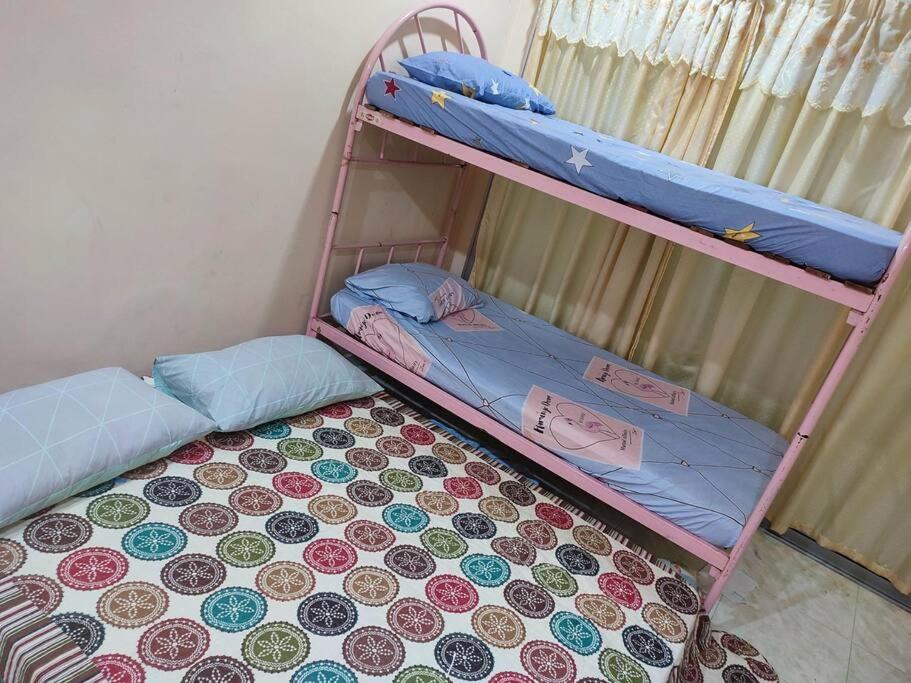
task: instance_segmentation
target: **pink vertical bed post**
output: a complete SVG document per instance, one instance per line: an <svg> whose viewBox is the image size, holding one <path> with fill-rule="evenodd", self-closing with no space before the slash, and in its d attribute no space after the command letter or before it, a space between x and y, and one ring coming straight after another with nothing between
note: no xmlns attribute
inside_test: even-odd
<svg viewBox="0 0 911 683"><path fill-rule="evenodd" d="M463 163L458 170L444 222L442 233L443 243L439 250L436 262L436 267L442 267L448 246L449 239L455 219L464 186L465 166Z"/></svg>
<svg viewBox="0 0 911 683"><path fill-rule="evenodd" d="M416 13L414 16L414 20L421 47L422 53L426 53L427 51L423 31L421 26L419 14Z"/></svg>
<svg viewBox="0 0 911 683"><path fill-rule="evenodd" d="M454 11L453 14L454 18L454 22L459 43L459 52L464 53L465 51L464 43L461 32L461 27L459 21L459 13Z"/></svg>
<svg viewBox="0 0 911 683"><path fill-rule="evenodd" d="M357 249L357 257L354 272L354 274L359 274L362 266L365 249Z"/></svg>
<svg viewBox="0 0 911 683"><path fill-rule="evenodd" d="M355 139L363 124L357 118L358 106L363 102L367 82L377 64L385 71L383 51L400 29L411 20L415 22L422 51L426 53L426 45L419 17L421 13L431 10L451 11L454 15L460 53L465 51L459 20L461 15L475 36L480 57L487 58L486 47L476 23L464 10L454 4L430 2L410 11L388 27L375 43L366 58L355 88L352 107L335 191L310 309L310 320L318 319L329 265L335 243L336 229L349 171ZM456 180L457 190L454 194L453 202L458 203L461 193L462 167ZM451 219L447 216L447 225L444 229L446 238L451 227ZM438 261L442 262L446 241L441 246ZM381 159L385 153L385 133L381 145ZM307 335L315 336L316 332L308 325ZM453 206L450 213L454 217L457 206Z"/></svg>
<svg viewBox="0 0 911 683"><path fill-rule="evenodd" d="M863 340L881 309L886 296L893 288L911 253L911 223L904 232L898 248L882 279L876 288L871 302L865 311L850 310L848 320L853 327L828 372L795 433L778 467L749 517L737 542L730 551L729 560L714 582L705 600L706 609L711 610L719 599L726 584L776 496L802 451L818 422L847 372Z"/></svg>

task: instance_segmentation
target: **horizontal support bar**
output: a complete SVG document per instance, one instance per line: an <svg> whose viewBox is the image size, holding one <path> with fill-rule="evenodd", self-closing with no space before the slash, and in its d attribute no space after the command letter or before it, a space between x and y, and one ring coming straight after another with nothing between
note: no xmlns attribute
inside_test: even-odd
<svg viewBox="0 0 911 683"><path fill-rule="evenodd" d="M424 396L438 405L486 432L499 441L613 508L658 533L680 547L720 570L729 562L727 553L688 531L647 509L566 461L429 382L375 351L329 321L314 318L309 321L310 333L324 338L341 347Z"/></svg>
<svg viewBox="0 0 911 683"><path fill-rule="evenodd" d="M405 165L414 165L434 167L444 167L461 168L467 164L460 162L442 162L400 159L376 158L353 157L348 160L352 163L358 163L370 165L390 165L394 164Z"/></svg>
<svg viewBox="0 0 911 683"><path fill-rule="evenodd" d="M433 239L385 242L378 242L347 244L337 244L330 247L334 251L367 250L412 247L418 247L430 245L443 245L448 241L446 237Z"/></svg>
<svg viewBox="0 0 911 683"><path fill-rule="evenodd" d="M835 280L825 279L796 266L773 259L751 250L734 246L719 238L706 236L697 231L634 207L609 199L520 165L426 130L396 118L385 112L373 111L360 104L357 111L357 119L516 182L657 236L766 277L862 312L866 311L873 300L873 294L860 291Z"/></svg>

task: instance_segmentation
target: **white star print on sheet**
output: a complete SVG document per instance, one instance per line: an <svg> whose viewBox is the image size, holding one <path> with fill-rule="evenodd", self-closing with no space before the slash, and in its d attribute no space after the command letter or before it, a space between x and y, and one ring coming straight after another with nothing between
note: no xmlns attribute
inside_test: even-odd
<svg viewBox="0 0 911 683"><path fill-rule="evenodd" d="M578 150L574 147L571 147L572 155L565 163L573 165L576 169L577 173L579 175L584 167L591 167L594 165L587 160L587 154L589 150L586 149Z"/></svg>

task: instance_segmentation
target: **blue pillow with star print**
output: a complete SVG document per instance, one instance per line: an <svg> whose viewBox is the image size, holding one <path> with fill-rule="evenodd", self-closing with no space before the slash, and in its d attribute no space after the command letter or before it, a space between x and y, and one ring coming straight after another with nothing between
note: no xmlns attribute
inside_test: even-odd
<svg viewBox="0 0 911 683"><path fill-rule="evenodd" d="M514 109L529 109L540 114L551 115L555 113L555 107L547 97L520 77L496 66L481 58L461 53L438 51L407 58L399 62L411 77L421 82L464 95L473 99Z"/></svg>

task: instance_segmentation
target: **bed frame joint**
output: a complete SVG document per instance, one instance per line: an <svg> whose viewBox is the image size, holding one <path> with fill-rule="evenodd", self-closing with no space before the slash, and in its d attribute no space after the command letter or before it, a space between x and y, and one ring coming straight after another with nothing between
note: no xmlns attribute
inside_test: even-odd
<svg viewBox="0 0 911 683"><path fill-rule="evenodd" d="M826 280L831 280L832 278L831 274L825 272L811 267L805 267L804 270L812 275L819 277Z"/></svg>
<svg viewBox="0 0 911 683"><path fill-rule="evenodd" d="M842 282L846 287L863 293L869 295L874 295L874 289L868 286L864 285L848 280Z"/></svg>
<svg viewBox="0 0 911 683"><path fill-rule="evenodd" d="M725 243L737 248L748 251L753 251L752 247L745 243L737 240L721 236L720 237Z"/></svg>

